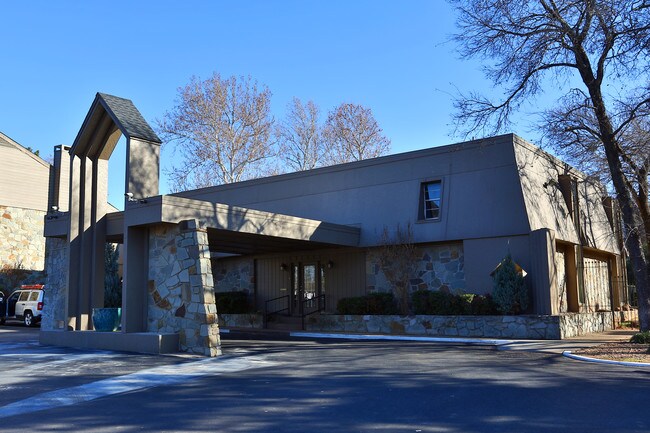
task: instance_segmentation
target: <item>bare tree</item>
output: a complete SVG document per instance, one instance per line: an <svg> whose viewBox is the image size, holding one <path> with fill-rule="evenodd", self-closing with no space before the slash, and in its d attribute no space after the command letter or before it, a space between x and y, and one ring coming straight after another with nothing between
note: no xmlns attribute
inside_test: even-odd
<svg viewBox="0 0 650 433"><path fill-rule="evenodd" d="M275 132L279 146L279 157L291 171L300 171L312 169L322 164L324 153L324 146L321 128L318 122L320 111L318 107L312 100L303 105L299 98L294 98L289 104L287 118L276 126Z"/></svg>
<svg viewBox="0 0 650 433"><path fill-rule="evenodd" d="M370 109L357 104L343 103L329 113L324 129L327 145L327 159L329 164L335 164L361 160L376 157L387 154L390 149L390 140L384 136Z"/></svg>
<svg viewBox="0 0 650 433"><path fill-rule="evenodd" d="M400 313L404 315L410 314L410 307L409 303L410 295L410 281L414 276L418 262L418 253L415 245L413 242L413 232L410 223L404 229L398 224L393 235L387 226L384 227L381 237L381 243L377 255L380 267L387 281L392 285L392 289L399 305Z"/></svg>
<svg viewBox="0 0 650 433"><path fill-rule="evenodd" d="M173 191L177 191L234 182L257 177L264 174L264 161L275 156L272 134L274 121L270 113L270 103L271 93L266 86L260 86L249 77L230 77L223 80L218 73L203 81L193 76L189 84L179 89L175 107L164 114L163 120L157 121L157 129L165 141L176 144L174 150L180 153L180 163L174 166L169 173Z"/></svg>
<svg viewBox="0 0 650 433"><path fill-rule="evenodd" d="M628 139L634 125L643 125L650 114L650 87L647 74L650 66L650 3L646 0L449 0L457 10L459 31L455 37L463 56L484 58L492 63L485 67L487 75L497 87L506 88L503 99L495 103L478 94L462 95L456 103L458 125L464 125L466 134L490 134L508 128L511 114L525 101L543 92L543 80L551 74L558 88L568 87L569 77L579 77L580 86L567 89L566 96L546 114L547 123L542 122L541 128L568 147L579 146L586 139L604 157L627 231L626 244L636 281L639 298L639 317L642 330L650 330L650 246L647 216L649 212L647 198L648 184L647 157L650 152L646 142ZM625 143L638 143L630 147Z"/></svg>

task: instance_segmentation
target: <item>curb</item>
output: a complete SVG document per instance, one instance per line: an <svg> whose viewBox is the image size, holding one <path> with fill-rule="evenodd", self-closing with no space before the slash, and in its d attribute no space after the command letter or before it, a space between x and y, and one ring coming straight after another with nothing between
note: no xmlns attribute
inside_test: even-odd
<svg viewBox="0 0 650 433"><path fill-rule="evenodd" d="M306 338L329 339L372 341L403 341L426 342L491 346L501 346L513 344L514 340L488 339L449 337L433 337L415 336L371 334L360 334L326 333L299 331L287 331L284 335L291 338ZM227 328L221 328L220 332L226 334L232 334L239 333L239 330L235 331ZM261 332L251 334L259 335L264 334ZM246 333L244 330L240 332Z"/></svg>
<svg viewBox="0 0 650 433"><path fill-rule="evenodd" d="M580 361L588 362L605 364L614 365L628 366L639 367L650 367L650 363L649 363L622 361L609 360L594 358L578 355L572 354L571 351L563 351L562 355L568 358Z"/></svg>

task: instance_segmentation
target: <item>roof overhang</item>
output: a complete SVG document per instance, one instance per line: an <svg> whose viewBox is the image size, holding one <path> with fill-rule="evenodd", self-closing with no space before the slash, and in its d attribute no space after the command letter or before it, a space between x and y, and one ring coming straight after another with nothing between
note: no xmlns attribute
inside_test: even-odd
<svg viewBox="0 0 650 433"><path fill-rule="evenodd" d="M360 238L360 228L354 227L240 207L164 195L149 198L143 203L136 202L128 203L125 213L126 226L134 226L167 223L177 224L186 220L197 220L208 233L211 251L215 251L240 254L248 254L310 249L337 246L357 246Z"/></svg>

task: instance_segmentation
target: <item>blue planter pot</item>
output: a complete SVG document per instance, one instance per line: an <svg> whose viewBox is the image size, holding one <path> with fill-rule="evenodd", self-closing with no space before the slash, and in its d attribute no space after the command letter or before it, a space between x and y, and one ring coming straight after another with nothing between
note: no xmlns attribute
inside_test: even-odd
<svg viewBox="0 0 650 433"><path fill-rule="evenodd" d="M92 317L93 324L95 331L106 332L111 332L115 331L119 328L121 321L121 308L93 308Z"/></svg>

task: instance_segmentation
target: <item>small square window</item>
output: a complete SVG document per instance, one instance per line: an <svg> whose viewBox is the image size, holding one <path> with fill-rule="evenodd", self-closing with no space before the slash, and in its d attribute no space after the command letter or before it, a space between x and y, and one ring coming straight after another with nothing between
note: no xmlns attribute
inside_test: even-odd
<svg viewBox="0 0 650 433"><path fill-rule="evenodd" d="M441 193L441 181L431 182L423 183L422 186L420 210L421 208L420 219L429 220L440 219Z"/></svg>

